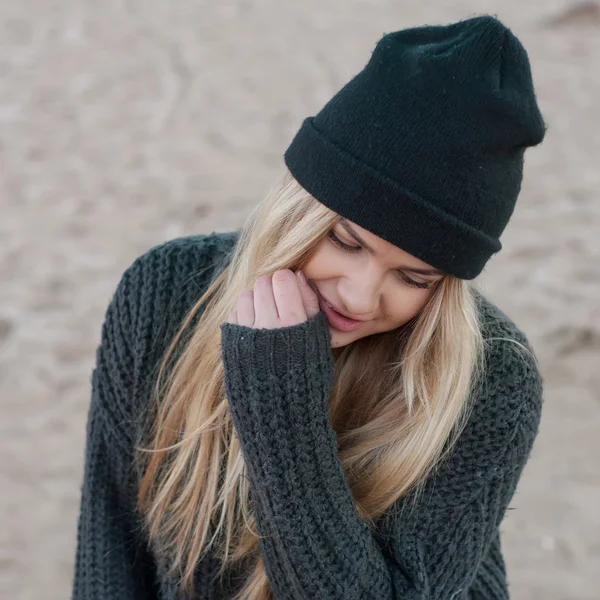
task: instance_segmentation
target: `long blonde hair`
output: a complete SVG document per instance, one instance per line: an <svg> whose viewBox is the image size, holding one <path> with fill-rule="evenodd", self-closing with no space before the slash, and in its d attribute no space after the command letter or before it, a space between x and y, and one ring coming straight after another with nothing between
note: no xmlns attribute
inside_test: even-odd
<svg viewBox="0 0 600 600"><path fill-rule="evenodd" d="M301 268L340 217L315 199L285 170L279 182L248 218L226 267L214 279L186 316L161 361L153 396L155 411L145 447L137 447L136 459L143 468L137 501L154 553L169 562L168 575L177 578L180 593L194 594L196 566L209 550L220 559L219 578L231 567L244 567L245 582L233 600L267 600L273 598L259 547L259 535L252 510L246 468L228 408L220 349L220 327L234 308L240 290L252 287L257 277L286 268ZM334 349L335 381L330 398L330 417L340 445L339 456L360 516L374 529L376 519L410 491L418 490L428 475L457 438L466 421L472 392L484 370L483 342L474 284L448 275L439 282L426 306L412 321L398 329L360 339L344 347ZM201 313L181 351L175 352L189 325Z"/></svg>

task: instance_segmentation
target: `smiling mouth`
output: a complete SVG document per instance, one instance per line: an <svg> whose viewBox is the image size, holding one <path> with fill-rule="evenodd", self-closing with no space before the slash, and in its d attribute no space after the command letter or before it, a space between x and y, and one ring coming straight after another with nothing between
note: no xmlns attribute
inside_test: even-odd
<svg viewBox="0 0 600 600"><path fill-rule="evenodd" d="M323 298L323 300L327 306L337 313L339 315L346 319L350 320L351 321L361 322L364 320L353 318L354 317L349 317L335 308L333 305Z"/></svg>
<svg viewBox="0 0 600 600"><path fill-rule="evenodd" d="M341 312L334 306L328 301L325 298L317 289L318 294L324 303L330 308L337 314L344 318L350 320L348 321L363 322L366 320L350 317Z"/></svg>
<svg viewBox="0 0 600 600"><path fill-rule="evenodd" d="M344 332L352 331L362 326L364 321L350 318L337 311L321 294L317 287L315 291L319 299L320 308L325 312L330 325L334 328Z"/></svg>

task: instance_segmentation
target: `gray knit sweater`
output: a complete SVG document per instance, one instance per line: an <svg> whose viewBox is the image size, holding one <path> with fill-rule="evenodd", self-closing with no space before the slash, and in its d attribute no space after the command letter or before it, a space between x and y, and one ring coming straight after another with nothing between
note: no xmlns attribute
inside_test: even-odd
<svg viewBox="0 0 600 600"><path fill-rule="evenodd" d="M402 500L379 521L375 535L359 516L338 458L336 436L329 420L328 401L333 365L327 321L322 312L302 324L280 329L256 329L226 323L221 326L225 381L233 422L242 445L267 572L275 598L282 600L396 600L505 599L509 597L498 531L538 432L542 400L542 379L534 361L515 352L513 344L498 340L489 343L486 360L489 374L474 400L474 411L448 459L429 477L425 492L414 510L400 510L409 497ZM164 573L148 545L134 505L138 475L132 467L133 449L146 411L158 361L184 315L228 257L239 232L182 237L157 246L138 258L125 272L108 307L93 370L72 600L175 600L177 587ZM483 296L479 299L487 338L510 337L528 345L527 338L505 314ZM236 582L219 585L211 578L218 564L208 555L196 569L197 599L231 599Z"/></svg>

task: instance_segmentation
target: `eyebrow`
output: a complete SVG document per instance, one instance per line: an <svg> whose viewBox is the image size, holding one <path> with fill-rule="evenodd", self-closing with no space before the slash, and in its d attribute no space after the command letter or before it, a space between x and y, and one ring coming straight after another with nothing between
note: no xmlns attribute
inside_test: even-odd
<svg viewBox="0 0 600 600"><path fill-rule="evenodd" d="M360 244L368 251L373 254L377 254L375 250L361 238L359 234L352 228L345 218L342 218L339 222L355 240ZM434 268L419 268L402 265L396 268L403 270L426 275L443 275L443 272Z"/></svg>

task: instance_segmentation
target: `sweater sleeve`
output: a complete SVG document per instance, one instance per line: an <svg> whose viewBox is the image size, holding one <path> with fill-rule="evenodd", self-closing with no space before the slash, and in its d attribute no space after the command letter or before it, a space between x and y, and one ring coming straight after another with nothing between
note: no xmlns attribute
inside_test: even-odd
<svg viewBox="0 0 600 600"><path fill-rule="evenodd" d="M518 363L489 385L480 404L492 416L486 419L475 413L472 426L461 434L461 443L429 480L424 492L413 504L411 495L400 500L381 522L380 534L375 535L358 513L338 455L337 439L329 419L329 398L334 367L325 313L321 312L299 325L275 329L256 329L229 323L221 324L223 362L228 403L243 452L251 486L261 550L274 595L280 600L447 600L466 596L493 541L526 461L537 430L541 392L537 371L527 362ZM501 590L476 598L504 599Z"/></svg>
<svg viewBox="0 0 600 600"><path fill-rule="evenodd" d="M83 484L81 492L72 593L72 600L150 600L156 597L153 588L155 573L152 561L145 545L138 535L140 527L136 517L134 483L131 471L132 447L129 422L125 413L134 382L134 361L131 349L134 318L132 311L132 285L138 277L139 260L125 272L108 308L102 328L101 343L96 352L96 363L92 376L92 392L87 421Z"/></svg>

